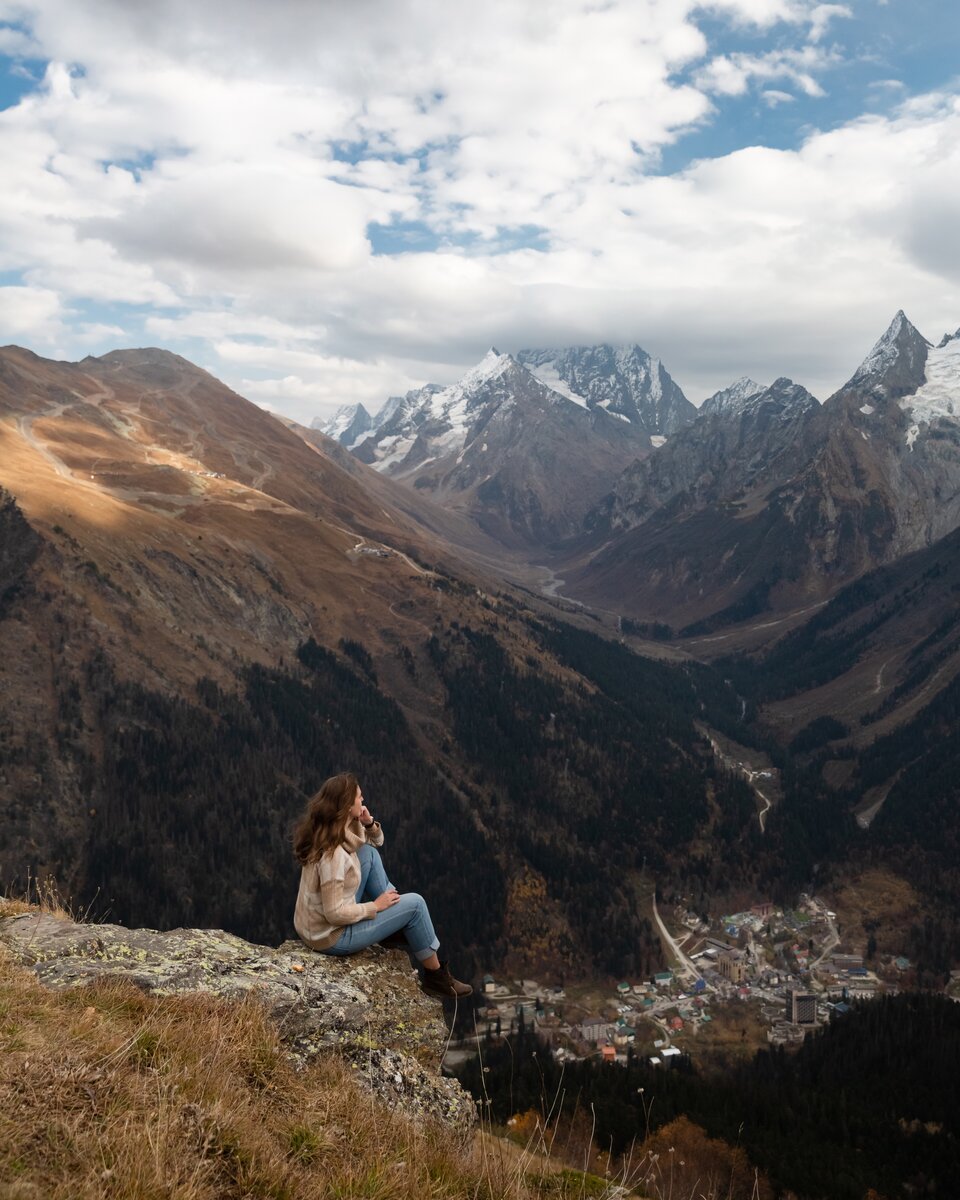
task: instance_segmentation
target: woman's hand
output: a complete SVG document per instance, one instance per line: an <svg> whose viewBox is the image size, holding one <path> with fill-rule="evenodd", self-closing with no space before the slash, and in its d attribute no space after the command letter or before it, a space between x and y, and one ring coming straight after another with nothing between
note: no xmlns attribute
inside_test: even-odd
<svg viewBox="0 0 960 1200"><path fill-rule="evenodd" d="M369 828L374 822L372 816L366 806L367 805L362 805L359 816L359 819L362 825Z"/></svg>
<svg viewBox="0 0 960 1200"><path fill-rule="evenodd" d="M400 894L394 889L389 889L376 898L377 899L373 902L377 912L382 912L396 904L400 898Z"/></svg>

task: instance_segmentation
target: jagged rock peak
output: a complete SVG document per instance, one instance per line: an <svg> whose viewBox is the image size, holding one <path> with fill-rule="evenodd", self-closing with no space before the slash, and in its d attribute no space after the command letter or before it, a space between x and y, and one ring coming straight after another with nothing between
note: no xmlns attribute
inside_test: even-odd
<svg viewBox="0 0 960 1200"><path fill-rule="evenodd" d="M458 389L466 393L474 387L498 376L517 364L510 354L501 354L495 347L491 347L480 362L465 373L457 383L447 390Z"/></svg>
<svg viewBox="0 0 960 1200"><path fill-rule="evenodd" d="M165 996L200 992L235 999L255 994L279 1029L288 1055L301 1065L324 1053L337 1052L356 1066L359 1079L390 1106L401 1107L411 1118L438 1118L465 1129L476 1119L472 1101L456 1082L420 1065L425 1047L433 1050L439 1065L447 1035L439 1005L419 992L403 955L376 947L350 958L336 958L312 952L298 942L285 942L277 949L255 945L220 930L178 929L165 932L103 924L87 925L39 911L0 919L0 946L20 965L33 970L42 985L58 990L92 984L100 980L126 980L147 993Z"/></svg>
<svg viewBox="0 0 960 1200"><path fill-rule="evenodd" d="M767 390L768 385L760 384L748 377L743 376L727 387L716 392L705 400L699 410L700 415L732 415L742 410L747 401Z"/></svg>
<svg viewBox="0 0 960 1200"><path fill-rule="evenodd" d="M637 344L616 346L604 343L596 346L575 346L562 349L529 349L518 352L517 360L552 390L590 409L604 409L638 426L651 436L669 436L696 419L696 410L666 370L661 361L651 356Z"/></svg>
<svg viewBox="0 0 960 1200"><path fill-rule="evenodd" d="M882 336L842 390L854 389L881 398L896 398L914 393L923 384L927 356L932 345L912 324L903 311L899 310Z"/></svg>
<svg viewBox="0 0 960 1200"><path fill-rule="evenodd" d="M779 423L785 424L819 407L819 401L806 388L786 377L779 377L768 387L745 400L741 406L738 416L745 419L762 414L765 421L773 417Z"/></svg>
<svg viewBox="0 0 960 1200"><path fill-rule="evenodd" d="M936 349L942 349L951 342L956 340L960 340L960 327L953 333L945 333L936 347Z"/></svg>
<svg viewBox="0 0 960 1200"><path fill-rule="evenodd" d="M314 418L310 427L316 429L348 448L373 427L373 419L362 403L356 403L339 407L331 419Z"/></svg>

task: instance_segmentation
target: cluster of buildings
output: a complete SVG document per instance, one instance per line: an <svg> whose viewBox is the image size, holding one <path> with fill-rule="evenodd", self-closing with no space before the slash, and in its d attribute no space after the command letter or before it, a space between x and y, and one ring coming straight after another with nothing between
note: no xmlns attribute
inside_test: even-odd
<svg viewBox="0 0 960 1200"><path fill-rule="evenodd" d="M682 980L672 971L663 971L646 982L620 982L613 993L594 1011L586 1011L566 1000L566 993L561 988L543 988L534 980L516 980L509 984L499 983L490 975L483 977L482 999L478 1014L478 1035L497 1037L515 1032L521 1022L549 1043L558 1060L599 1056L605 1061L626 1063L630 1055L647 1053L654 1065L668 1063L682 1053L672 1040L686 1031L694 1031L711 1021L706 981L698 980L686 991Z"/></svg>
<svg viewBox="0 0 960 1200"><path fill-rule="evenodd" d="M782 910L767 901L709 924L702 916L679 907L674 916L686 931L677 936L684 960L674 970L661 972L647 982L622 981L588 1011L569 1001L563 988L542 987L535 980L516 980L508 984L484 977L478 1019L478 1036L507 1036L522 1022L549 1043L558 1059L598 1056L609 1062L626 1063L631 1055L645 1055L654 1065L666 1065L682 1053L675 1041L700 1031L715 1018L719 1005L742 1002L757 1004L754 1014L767 1027L767 1038L774 1045L802 1041L808 1031L847 1009L849 1002L896 988L896 978L911 969L907 958L894 958L886 965L884 981L864 963L862 955L842 952L834 914L815 898L803 896L796 911Z"/></svg>

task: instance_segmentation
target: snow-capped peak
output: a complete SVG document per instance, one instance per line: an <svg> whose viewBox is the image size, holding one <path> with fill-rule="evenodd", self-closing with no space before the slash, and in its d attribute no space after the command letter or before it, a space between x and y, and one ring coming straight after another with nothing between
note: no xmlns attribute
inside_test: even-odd
<svg viewBox="0 0 960 1200"><path fill-rule="evenodd" d="M846 385L846 389L867 390L879 396L900 396L914 391L922 384L927 354L931 345L907 318L903 310L899 310L884 333Z"/></svg>
<svg viewBox="0 0 960 1200"><path fill-rule="evenodd" d="M760 384L748 377L743 376L727 387L718 391L704 401L699 410L700 414L729 416L739 413L750 399L767 390L767 385Z"/></svg>
<svg viewBox="0 0 960 1200"><path fill-rule="evenodd" d="M495 347L491 347L478 364L466 372L457 383L446 389L441 394L455 390L459 390L464 393L470 391L478 385L502 375L504 371L508 369L514 361L509 354L501 354Z"/></svg>
<svg viewBox="0 0 960 1200"><path fill-rule="evenodd" d="M345 445L349 446L372 427L372 419L362 403L341 406L330 419L314 418L310 427Z"/></svg>
<svg viewBox="0 0 960 1200"><path fill-rule="evenodd" d="M593 346L574 346L561 349L526 349L518 352L517 361L553 391L582 407L620 417L652 436L671 435L694 418L695 410L658 359L652 357L638 345L613 345L605 343Z"/></svg>

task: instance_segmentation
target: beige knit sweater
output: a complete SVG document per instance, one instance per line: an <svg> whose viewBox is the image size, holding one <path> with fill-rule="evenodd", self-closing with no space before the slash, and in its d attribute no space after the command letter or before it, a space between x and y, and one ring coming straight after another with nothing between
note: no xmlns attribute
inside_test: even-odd
<svg viewBox="0 0 960 1200"><path fill-rule="evenodd" d="M319 862L309 863L302 868L294 919L295 928L302 941L313 950L325 950L332 946L341 935L343 927L376 916L374 902L356 903L355 896L360 884L361 869L357 851L365 842L377 847L383 844L383 833L379 821L366 828L356 818L347 825L343 844L322 857Z"/></svg>

